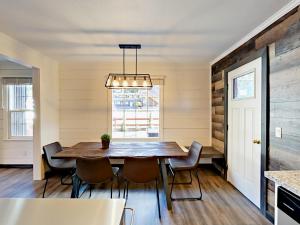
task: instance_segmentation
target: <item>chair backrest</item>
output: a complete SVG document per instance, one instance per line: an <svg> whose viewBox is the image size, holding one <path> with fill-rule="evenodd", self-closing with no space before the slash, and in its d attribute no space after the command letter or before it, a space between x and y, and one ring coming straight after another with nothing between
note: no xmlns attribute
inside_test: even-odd
<svg viewBox="0 0 300 225"><path fill-rule="evenodd" d="M43 146L43 150L47 164L51 170L57 168L57 164L58 166L61 160L59 159L52 159L52 156L56 154L58 152L62 151L63 149L60 143L59 142L56 142Z"/></svg>
<svg viewBox="0 0 300 225"><path fill-rule="evenodd" d="M188 161L194 166L192 167L197 167L200 159L202 150L203 148L202 144L199 143L195 141L193 141L193 142L189 149Z"/></svg>
<svg viewBox="0 0 300 225"><path fill-rule="evenodd" d="M123 175L125 179L137 183L146 183L154 180L158 178L159 176L159 168L158 161L156 157L132 157L130 158L126 158L124 161Z"/></svg>
<svg viewBox="0 0 300 225"><path fill-rule="evenodd" d="M112 168L109 159L106 157L81 157L76 160L76 173L77 175L81 180L91 184L95 184L107 181L108 179L112 179L114 175L113 174Z"/></svg>

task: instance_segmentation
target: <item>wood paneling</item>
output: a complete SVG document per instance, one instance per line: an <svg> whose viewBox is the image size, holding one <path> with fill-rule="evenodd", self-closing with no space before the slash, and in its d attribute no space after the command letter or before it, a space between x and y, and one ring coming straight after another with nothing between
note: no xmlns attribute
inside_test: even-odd
<svg viewBox="0 0 300 225"><path fill-rule="evenodd" d="M210 145L210 135L209 130L210 124L209 85L208 69L206 65L203 67L195 63L146 63L139 66L139 70L148 72L153 76L165 77L165 81L163 85L164 94L163 95L163 140L170 141L176 141L183 145L190 145L194 139L205 145ZM107 122L110 116L108 110L110 102L108 91L104 86L106 75L120 67L118 63L84 63L74 64L63 63L60 68L60 139L63 145L70 146L82 141L98 141L102 133L109 132L111 125ZM222 93L218 102L222 103ZM219 82L218 88L222 87L222 82ZM218 107L218 111L223 110Z"/></svg>
<svg viewBox="0 0 300 225"><path fill-rule="evenodd" d="M212 95L211 93L212 99L212 146L219 151L224 152L224 73L222 72L218 72L212 75L212 83L211 85L212 89L211 88Z"/></svg>
<svg viewBox="0 0 300 225"><path fill-rule="evenodd" d="M136 216L134 224L141 225L236 225L249 224L272 225L261 214L257 208L221 177L216 174L213 170L200 167L200 175L203 197L203 201L177 201L173 202L173 211L168 211L166 207L165 201L160 200L162 217L161 222L158 217L157 204L155 193L155 185L150 183L141 185L131 184L129 190L128 200L126 206L134 208ZM0 198L32 198L41 197L45 181L32 181L32 169L6 169L0 168ZM70 198L71 186L61 185L59 177L54 177L49 180L46 194L47 198ZM178 197L184 195L197 195L198 188L197 182L193 182L193 185L175 185L174 190L174 195ZM103 198L108 198L110 195L110 187L105 185L100 185L95 187L92 193L92 199ZM189 179L187 174L178 174L178 179L182 180ZM113 188L113 197L117 197L116 183ZM83 194L82 198L88 198L89 192ZM126 219L130 219L130 215L126 215ZM126 224L130 224L128 220Z"/></svg>
<svg viewBox="0 0 300 225"><path fill-rule="evenodd" d="M220 81L224 77L220 75L222 71L234 64L237 63L251 55L261 48L269 45L270 97L270 126L270 145L267 165L269 170L275 170L300 169L300 105L300 47L299 37L300 35L300 8L296 8L240 47L216 63L212 67L212 127L213 145L220 149L223 143L219 133L224 127L221 116L224 115L224 109L216 107L224 107L224 94L217 91L215 87L220 87ZM274 213L274 184L268 181L267 202L267 209L270 214ZM275 137L275 127L282 127L282 139Z"/></svg>
<svg viewBox="0 0 300 225"><path fill-rule="evenodd" d="M276 46L275 53L276 51L276 56L278 56L282 54L290 51L300 46L300 23L298 22L296 22L290 26L288 30L285 34L280 40L276 42ZM298 21L300 20L300 12L299 10L298 17Z"/></svg>
<svg viewBox="0 0 300 225"><path fill-rule="evenodd" d="M284 20L283 21L272 28L270 29L262 35L256 38L255 42L256 44L256 49L259 49L283 38L284 36L288 31L291 27L291 25L292 25L299 21L300 17L300 12L298 7L298 11Z"/></svg>
<svg viewBox="0 0 300 225"><path fill-rule="evenodd" d="M272 69L270 71L270 156L269 169L275 170L300 169L300 107L299 109L300 101L300 52L300 48L296 48L293 44L285 46L285 49L278 55L274 49L278 42L270 46L270 52L274 53L270 55L270 64ZM276 126L282 128L282 138L275 138L275 130ZM294 25L290 28L294 31ZM297 42L292 36L290 40L294 40ZM296 25L300 25L299 20ZM298 30L298 35L300 35L300 30ZM272 204L271 199L268 204ZM289 30L286 34L290 34ZM290 38L285 37L285 40ZM280 43L282 40L278 40Z"/></svg>

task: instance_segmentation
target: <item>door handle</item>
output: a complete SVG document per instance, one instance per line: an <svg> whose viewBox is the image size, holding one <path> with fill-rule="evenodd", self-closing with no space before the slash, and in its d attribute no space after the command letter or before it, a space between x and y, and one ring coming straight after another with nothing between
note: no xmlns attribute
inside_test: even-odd
<svg viewBox="0 0 300 225"><path fill-rule="evenodd" d="M253 142L255 144L261 144L261 141L256 139L254 139Z"/></svg>

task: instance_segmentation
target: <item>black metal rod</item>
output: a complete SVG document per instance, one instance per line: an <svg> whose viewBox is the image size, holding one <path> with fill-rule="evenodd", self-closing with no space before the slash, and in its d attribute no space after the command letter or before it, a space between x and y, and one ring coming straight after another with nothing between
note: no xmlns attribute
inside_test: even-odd
<svg viewBox="0 0 300 225"><path fill-rule="evenodd" d="M123 50L123 74L125 74L125 47Z"/></svg>
<svg viewBox="0 0 300 225"><path fill-rule="evenodd" d="M137 48L136 50L136 75L137 73Z"/></svg>

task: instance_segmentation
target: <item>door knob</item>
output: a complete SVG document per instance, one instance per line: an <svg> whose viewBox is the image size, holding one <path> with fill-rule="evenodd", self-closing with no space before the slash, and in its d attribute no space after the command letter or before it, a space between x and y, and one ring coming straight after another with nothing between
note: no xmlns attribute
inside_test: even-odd
<svg viewBox="0 0 300 225"><path fill-rule="evenodd" d="M254 139L253 142L255 144L261 144L261 141L256 139Z"/></svg>

